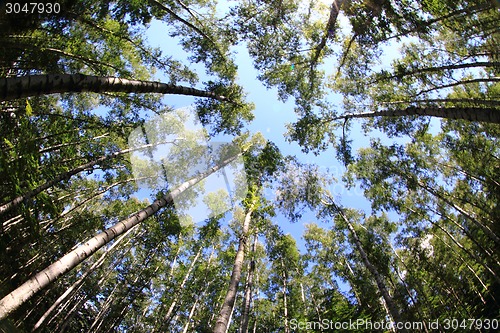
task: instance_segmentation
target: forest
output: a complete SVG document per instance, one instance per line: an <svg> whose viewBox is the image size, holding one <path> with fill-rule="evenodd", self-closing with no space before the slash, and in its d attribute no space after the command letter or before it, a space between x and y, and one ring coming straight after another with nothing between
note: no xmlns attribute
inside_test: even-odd
<svg viewBox="0 0 500 333"><path fill-rule="evenodd" d="M490 332L500 330L500 3L495 0L225 0L55 0L35 3L0 1L0 332L197 332L201 333L342 332Z"/></svg>

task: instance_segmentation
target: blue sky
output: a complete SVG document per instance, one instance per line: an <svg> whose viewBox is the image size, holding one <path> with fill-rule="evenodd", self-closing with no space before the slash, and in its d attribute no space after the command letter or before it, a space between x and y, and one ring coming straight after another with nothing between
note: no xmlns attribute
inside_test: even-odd
<svg viewBox="0 0 500 333"><path fill-rule="evenodd" d="M287 142L284 136L286 129L285 124L294 122L297 118L294 112L294 103L292 98L286 104L278 100L276 89L267 89L257 78L258 73L255 69L244 45L240 44L233 49L238 67L238 81L248 95L246 100L255 104L254 114L255 118L247 127L252 133L260 132L269 140L275 143L280 149L282 154L295 156L303 163L313 163L319 166L321 170L328 171L330 175L336 178L338 182L329 189L336 198L340 198L341 204L347 207L370 211L370 203L362 196L362 191L359 187L349 191L342 185L342 175L345 171L344 166L337 161L335 152L331 148L318 155L303 153L296 142ZM200 81L196 88L203 88L202 82L207 79L204 66L200 64L191 64L186 60L188 56L177 43L175 39L168 36L169 26L159 21L153 21L145 36L151 46L160 48L166 55L170 55L176 60L181 60L199 75ZM305 223L317 222L314 213L304 214L303 221L293 224L281 218L277 221L284 231L291 233L296 239L300 249L304 251L304 245L301 237ZM352 126L349 136L353 141L353 151L369 145L370 138L362 132L359 120L352 120ZM187 107L193 104L194 97L168 95L164 97L164 102L175 108ZM388 46L385 51L385 55L382 61L382 66L388 66L397 54L397 46ZM328 96L329 100L338 105L342 104L341 97L333 95ZM162 81L167 81L165 74L158 72L154 78ZM344 20L341 16L341 25L345 26ZM330 226L320 223L323 227L327 228ZM371 133L372 137L379 134L375 133ZM329 67L333 69L333 62ZM224 3L220 6L225 7Z"/></svg>
<svg viewBox="0 0 500 333"><path fill-rule="evenodd" d="M343 185L342 178L346 168L337 160L335 151L330 148L317 155L303 153L297 143L287 141L284 135L286 131L286 124L295 122L298 118L294 112L295 105L292 97L285 103L279 101L276 89L268 89L257 79L258 73L255 69L243 42L232 50L235 54L235 62L238 66L238 82L244 89L247 94L246 101L254 103L254 119L246 128L252 133L261 132L265 138L276 144L284 155L296 156L300 162L314 164L338 180L328 189L335 198L340 200L340 204L346 207L362 210L369 216L371 209L369 201L363 197L363 192L359 187L349 190ZM167 24L153 20L146 34L145 38L151 46L160 48L164 54L180 61L198 74L200 79L196 87L203 90L203 81L208 80L203 64L189 64L187 53L183 51L177 40L169 36L169 28ZM332 223L328 221L318 221L314 212L306 212L301 221L294 223L289 222L283 215L279 214L274 220L284 232L292 235L295 239L299 249L302 253L306 252L305 243L302 237L306 224L315 223L325 229L331 229ZM362 120L352 119L349 137L352 141L353 152L360 148L369 146L370 139L361 128ZM191 107L196 99L188 96L173 95L165 95L162 100L173 109ZM398 45L387 45L381 60L381 66L389 67L392 61L398 54ZM200 222L200 212L206 211L206 207L201 205L192 210L188 210L188 214L192 214L196 222ZM328 101L340 107L342 103L341 97L332 93L328 97ZM331 68L335 68L333 60L327 61L323 68L327 75L333 74ZM141 198L152 197L153 191L144 188L136 194ZM155 79L164 82L168 82L168 76L160 71L155 74ZM350 289L347 283L336 279L341 291L348 293ZM388 142L384 135L377 131L371 131L369 136L382 138L383 142ZM347 34L345 17L340 16L340 23L344 33ZM389 217L393 220L398 220L398 215L393 212L387 212ZM228 213L223 223L227 223L232 214ZM227 3L222 2L220 8L227 9ZM222 137L216 137L217 142L225 139ZM337 134L341 136L341 128ZM151 114L151 119L156 115ZM220 186L224 185L220 180ZM227 142L232 139L226 138ZM406 140L397 140L401 142Z"/></svg>

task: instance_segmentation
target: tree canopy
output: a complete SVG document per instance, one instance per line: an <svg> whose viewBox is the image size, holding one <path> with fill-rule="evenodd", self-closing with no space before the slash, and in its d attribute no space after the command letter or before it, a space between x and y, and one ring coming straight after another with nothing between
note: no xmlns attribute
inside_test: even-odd
<svg viewBox="0 0 500 333"><path fill-rule="evenodd" d="M244 0L236 2L189 0L148 0L81 1L61 0L56 8L24 1L0 4L0 332L302 332L377 331L371 325L382 323L386 332L497 330L500 317L500 10L495 0L439 0L410 1L370 0ZM279 121L286 127L283 144L251 130L257 121L272 127L272 106L280 105ZM189 122L182 113L169 117L180 104L193 110L203 128L179 130ZM276 93L263 110L253 90L256 84ZM206 205L200 224L180 207L198 208L197 197ZM152 32L166 41L159 46L152 43ZM252 72L254 82L242 80L241 75ZM249 58L254 68L246 68L243 58ZM224 185L212 191L213 181Z"/></svg>

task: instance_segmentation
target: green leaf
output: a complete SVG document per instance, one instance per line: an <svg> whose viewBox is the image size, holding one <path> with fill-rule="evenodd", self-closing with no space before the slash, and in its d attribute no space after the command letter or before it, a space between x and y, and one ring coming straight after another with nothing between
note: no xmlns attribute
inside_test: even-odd
<svg viewBox="0 0 500 333"><path fill-rule="evenodd" d="M14 145L6 138L4 138L4 142L10 147L8 148L14 149Z"/></svg>
<svg viewBox="0 0 500 333"><path fill-rule="evenodd" d="M33 114L33 110L30 104L28 98L26 101L26 113L28 116L32 116Z"/></svg>

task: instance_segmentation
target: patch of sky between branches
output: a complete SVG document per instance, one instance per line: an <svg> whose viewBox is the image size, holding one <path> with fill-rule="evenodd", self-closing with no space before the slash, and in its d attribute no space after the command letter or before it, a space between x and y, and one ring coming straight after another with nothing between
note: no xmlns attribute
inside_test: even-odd
<svg viewBox="0 0 500 333"><path fill-rule="evenodd" d="M210 141L193 108L187 107L178 109L173 112L164 113L156 116L134 130L128 138L129 147L133 150L130 157L133 171L139 190L138 194L142 196L156 196L156 193L176 189L179 185L208 170L217 164L222 154L229 149L237 154L241 151L229 141ZM179 196L174 199L174 204L182 226L203 221L207 218L218 216L232 209L245 197L247 190L246 176L242 157L240 156L226 166L211 174L203 180L186 190Z"/></svg>

